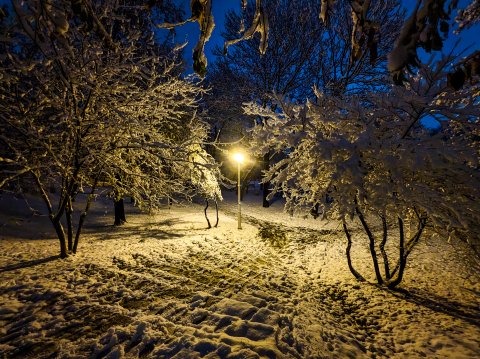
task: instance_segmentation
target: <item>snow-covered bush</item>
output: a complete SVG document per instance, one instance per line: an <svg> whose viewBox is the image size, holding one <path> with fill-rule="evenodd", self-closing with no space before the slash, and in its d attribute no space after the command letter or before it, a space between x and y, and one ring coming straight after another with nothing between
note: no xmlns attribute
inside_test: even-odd
<svg viewBox="0 0 480 359"><path fill-rule="evenodd" d="M144 32L149 29L134 27L135 15L142 15L143 7L124 7L116 1L88 2L74 2L59 0L50 2L32 1L13 1L16 16L7 45L9 52L1 61L0 76L2 83L0 90L1 112L0 141L1 185L21 174L33 179L43 197L60 242L62 258L76 249L82 225L97 187L106 184L119 196L126 194L132 195L140 206L155 207L161 198L170 197L177 193L190 197L198 189L191 185L199 172L208 174L213 191L218 190L218 171L212 158L207 155L202 145L208 134L206 125L196 114L196 107L204 91L195 78L180 78L181 66L177 54L159 55L165 51L155 43L153 30L148 37ZM73 202L77 194L83 192L90 194L75 233L72 223ZM52 184L60 188L59 197L47 192ZM66 215L67 234L60 220Z"/></svg>
<svg viewBox="0 0 480 359"><path fill-rule="evenodd" d="M266 175L275 186L275 192L282 191L285 197L287 210L307 209L317 206L325 218L341 219L348 240L347 257L351 271L359 279L364 279L353 267L350 259L351 235L349 230L350 220L358 218L369 239L371 253L378 283L394 287L400 283L408 256L428 224L438 231L462 238L477 246L480 214L479 126L478 85L472 85L462 91L454 92L447 88L445 74L452 59L446 57L437 63L424 65L415 76L408 76L406 88L394 86L387 94L372 94L370 103L352 97L340 99L317 92L316 101L301 105L282 103L282 112L273 113L250 103L246 108L247 113L269 117L264 126L258 126L254 132L256 139L255 147L259 153L273 149L287 154L285 158L271 167ZM398 229L399 256L396 264L389 263L385 244L394 227ZM440 126L434 130L427 129L420 123L427 118ZM373 230L374 220L382 224L381 240ZM377 247L381 250L382 260L377 259ZM405 229L405 221L410 225L410 235ZM379 267L383 260L383 274Z"/></svg>

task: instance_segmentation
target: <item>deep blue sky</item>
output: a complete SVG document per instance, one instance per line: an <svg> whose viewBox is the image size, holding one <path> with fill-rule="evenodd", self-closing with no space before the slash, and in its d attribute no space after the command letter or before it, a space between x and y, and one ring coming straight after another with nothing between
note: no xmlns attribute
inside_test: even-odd
<svg viewBox="0 0 480 359"><path fill-rule="evenodd" d="M216 25L210 40L206 45L205 50L209 63L213 63L215 60L212 51L216 45L223 47L223 39L221 35L223 33L225 13L229 10L233 9L239 12L240 8L240 0L212 0L214 20ZM462 32L460 35L456 35L451 32L444 46L444 52L449 51L459 38L461 42L457 48L457 52L466 48L471 47L466 53L467 54L480 49L480 24ZM197 23L190 23L176 29L176 41L181 42L188 41L185 51L185 56L190 69L186 72L191 72L192 64L192 52L195 45L198 40L199 32L199 28ZM408 16L416 4L417 0L405 0L401 2L407 10ZM189 8L190 0L176 0L175 2L182 5L185 10L185 16L189 17L191 13ZM460 0L458 8L465 8L470 1L466 0ZM419 50L420 57L424 62L430 55L426 54L421 50Z"/></svg>
<svg viewBox="0 0 480 359"><path fill-rule="evenodd" d="M233 9L239 12L240 8L240 0L212 0L213 6L213 13L216 25L210 40L206 45L206 53L209 63L214 62L215 58L212 53L212 51L216 45L223 47L223 39L221 36L224 26L224 18L227 11ZM480 49L480 24L462 32L460 35L450 34L445 44L444 51L448 51L459 38L462 40L457 50L462 50L470 46L472 47L465 53L467 54ZM198 39L199 33L199 28L197 23L190 23L176 29L176 36L175 41L180 43L188 40L188 44L185 50L185 56L191 70L192 67L192 51ZM185 17L190 17L190 10L189 8L190 0L173 0L178 4L182 5L185 10ZM403 0L402 3L406 9L409 15L418 0ZM468 0L460 0L458 8L465 8L470 1ZM0 5L6 4L10 4L10 0L0 0ZM419 56L425 61L425 54L419 49ZM159 30L160 33L169 30Z"/></svg>

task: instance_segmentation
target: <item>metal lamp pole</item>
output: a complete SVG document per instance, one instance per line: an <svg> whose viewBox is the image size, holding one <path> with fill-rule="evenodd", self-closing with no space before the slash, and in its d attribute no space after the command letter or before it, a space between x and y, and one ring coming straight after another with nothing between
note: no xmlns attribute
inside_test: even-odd
<svg viewBox="0 0 480 359"><path fill-rule="evenodd" d="M238 187L238 229L242 229L241 224L241 188L240 165L241 167L240 161L237 162L238 168L238 181L237 179Z"/></svg>

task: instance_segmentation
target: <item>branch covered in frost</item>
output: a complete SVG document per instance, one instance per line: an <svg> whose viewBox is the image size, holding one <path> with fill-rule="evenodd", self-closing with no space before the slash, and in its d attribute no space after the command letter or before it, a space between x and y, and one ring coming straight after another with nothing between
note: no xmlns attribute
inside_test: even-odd
<svg viewBox="0 0 480 359"><path fill-rule="evenodd" d="M240 38L231 40L225 42L224 47L224 54L226 54L229 46L233 45L241 41L247 40L252 38L258 32L260 36L259 52L263 55L265 54L268 46L268 40L269 24L268 19L263 8L261 0L256 0L256 4L255 11L250 29L249 27Z"/></svg>
<svg viewBox="0 0 480 359"><path fill-rule="evenodd" d="M0 157L3 163L0 172L0 184L24 174L35 173L38 183L44 187L57 186L70 195L99 179L102 184L110 186L114 192L133 195L140 204L157 205L159 199L177 194L189 197L199 191L219 194L218 167L204 149L209 127L197 114L198 102L206 91L195 77L180 78L181 66L176 61L178 55L175 51L169 54L149 37L147 29L130 27L132 13L143 9L132 7L127 11L115 1L95 2L91 10L112 38L112 46L104 47L105 39L101 33L84 31L85 24L74 19L75 11L68 2L60 0L50 3L34 1L17 2L17 14L13 37L17 41L13 47L9 38L4 41L9 55L1 62L0 77L6 80L0 91L2 110L0 114ZM56 30L62 22L61 17L69 20L61 27L67 31Z"/></svg>
<svg viewBox="0 0 480 359"><path fill-rule="evenodd" d="M459 30L466 29L480 22L480 0L473 0L466 8L459 11L457 16L455 20L458 24Z"/></svg>
<svg viewBox="0 0 480 359"><path fill-rule="evenodd" d="M323 216L343 219L354 216L358 210L366 214L384 217L391 221L401 218L416 218L416 212L428 217L435 229L478 243L478 219L480 215L480 174L478 170L480 161L480 148L478 137L480 127L480 112L478 106L478 85L471 85L461 91L453 91L447 87L446 78L448 66L454 59L446 57L436 63L421 66L419 74L406 76L406 87L393 86L387 94L371 94L371 103L367 105L359 98L352 97L341 100L318 91L316 100L302 104L283 102L281 112L272 112L252 103L244 107L247 113L269 118L261 126L255 126L253 149L258 155L273 150L283 158L269 169L265 176L276 186L274 192L282 192L286 198L287 210L308 210L317 204ZM428 118L437 120L438 130L428 130L421 123Z"/></svg>
<svg viewBox="0 0 480 359"><path fill-rule="evenodd" d="M193 66L196 73L203 77L206 73L207 63L207 59L204 53L204 48L207 41L209 40L215 26L214 19L212 13L212 0L191 0L190 5L191 13L191 17L184 21L177 23L166 23L158 24L157 27L171 29L177 26L181 26L188 22L198 22L200 29L200 37L193 51Z"/></svg>
<svg viewBox="0 0 480 359"><path fill-rule="evenodd" d="M454 0L449 1L445 0L418 0L417 4L409 18L405 22L402 28L400 35L396 41L395 46L388 57L388 68L396 84L403 84L405 81L405 73L419 66L419 60L417 54L417 49L422 48L427 52L442 50L444 41L448 34L450 26L448 22L450 19L450 15L457 6L458 1ZM460 24L457 32L474 24L479 18L479 1L475 0L463 10L460 10L456 20ZM462 75L457 73L457 77Z"/></svg>

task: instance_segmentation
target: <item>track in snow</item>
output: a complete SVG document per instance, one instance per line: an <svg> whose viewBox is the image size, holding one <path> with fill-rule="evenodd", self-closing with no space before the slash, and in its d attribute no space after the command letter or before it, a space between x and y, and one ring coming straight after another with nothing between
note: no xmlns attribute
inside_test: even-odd
<svg viewBox="0 0 480 359"><path fill-rule="evenodd" d="M47 260L32 266L16 266L21 261L48 258L58 249L51 241L0 241L1 276L0 299L5 304L0 307L0 357L36 358L62 356L100 357L221 358L301 358L338 357L447 356L452 353L467 357L477 354L480 334L478 308L471 304L478 296L464 303L457 303L463 311L456 314L430 308L373 286L359 285L353 280L344 263L342 234L338 228L316 229L259 219L249 214L244 215L244 231L236 230L235 212L226 205L218 228L206 231L201 207L190 207L163 211L155 217L141 215L132 217L125 227L86 235L80 254L67 260Z"/></svg>

